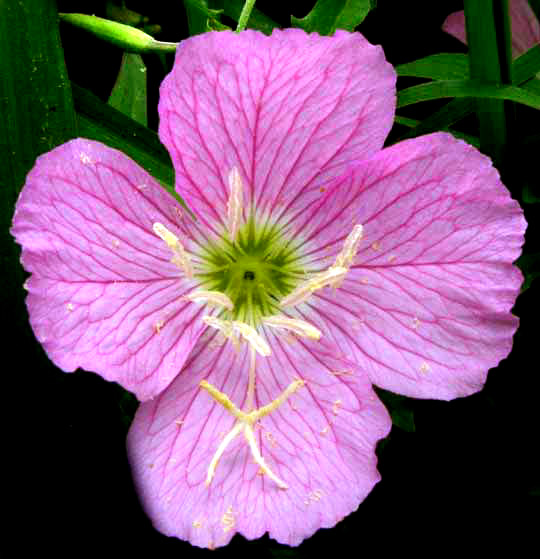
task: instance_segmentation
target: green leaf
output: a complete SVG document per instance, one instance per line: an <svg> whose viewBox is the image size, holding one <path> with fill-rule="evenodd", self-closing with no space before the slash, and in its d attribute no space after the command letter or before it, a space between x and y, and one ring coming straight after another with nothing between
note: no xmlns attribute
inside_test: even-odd
<svg viewBox="0 0 540 559"><path fill-rule="evenodd" d="M500 86L481 83L471 80L447 80L428 83L410 87L398 92L398 108L424 101L446 98L457 97L474 97L482 99L497 99L513 101L536 109L540 109L540 95L534 92L528 91L525 87L507 86Z"/></svg>
<svg viewBox="0 0 540 559"><path fill-rule="evenodd" d="M512 73L513 83L518 85L536 76L540 71L540 45L536 45L515 59L512 66Z"/></svg>
<svg viewBox="0 0 540 559"><path fill-rule="evenodd" d="M174 183L174 173L168 152L160 142L156 133L141 125L105 103L87 90L73 84L73 92L81 136L102 142L109 146L120 150L127 154L158 180L176 199L180 200L173 187Z"/></svg>
<svg viewBox="0 0 540 559"><path fill-rule="evenodd" d="M190 36L204 33L211 29L209 26L209 19L216 21L218 21L219 14L223 11L208 8L207 0L183 0L188 21L188 25Z"/></svg>
<svg viewBox="0 0 540 559"><path fill-rule="evenodd" d="M524 276L525 280L521 288L521 292L523 292L530 288L533 281L540 276L540 253L528 254L523 253L516 262L516 264L521 270Z"/></svg>
<svg viewBox="0 0 540 559"><path fill-rule="evenodd" d="M467 54L459 54L441 53L430 56L408 63L399 65L395 67L398 76L405 76L434 79L434 80L465 79L469 79L469 62Z"/></svg>
<svg viewBox="0 0 540 559"><path fill-rule="evenodd" d="M388 410L391 416L393 425L407 432L415 432L414 413L411 400L405 397L379 388L375 388L375 391Z"/></svg>
<svg viewBox="0 0 540 559"><path fill-rule="evenodd" d="M132 53L125 52L122 57L122 61L118 76L108 101L109 105L131 118L143 126L147 126L147 90L146 67L140 55Z"/></svg>
<svg viewBox="0 0 540 559"><path fill-rule="evenodd" d="M23 271L18 262L19 250L9 233L15 202L28 172L34 164L37 156L78 135L75 111L58 31L58 20L53 1L33 2L31 8L24 2L2 1L0 5L0 243L2 287L0 293L2 308L10 320L8 334L17 337L16 347L20 347L29 331L23 300Z"/></svg>
<svg viewBox="0 0 540 559"><path fill-rule="evenodd" d="M301 28L308 32L316 31L322 35L331 35L338 29L344 29L352 32L365 18L375 3L369 0L317 0L316 4L309 14L303 18L297 18L291 15L291 22L292 26Z"/></svg>
<svg viewBox="0 0 540 559"><path fill-rule="evenodd" d="M469 49L470 77L479 82L491 85L511 85L511 39L507 0L464 0L466 30ZM502 163L507 145L507 108L501 98L483 98L476 102L476 112L479 118L481 150L492 158L497 166Z"/></svg>
<svg viewBox="0 0 540 559"><path fill-rule="evenodd" d="M445 129L457 122L475 110L475 100L471 98L458 98L452 100L437 111L418 123L418 125L399 139L404 139L430 133L438 130Z"/></svg>
<svg viewBox="0 0 540 559"><path fill-rule="evenodd" d="M425 121L421 121L397 115L395 117L395 123L406 127L411 128L410 132L400 137L396 142L405 139L432 132L433 130L424 131L422 131L422 126ZM442 127L436 127L434 130L441 130L449 132L455 137L463 140L477 148L479 147L480 143L478 138L455 130Z"/></svg>
<svg viewBox="0 0 540 559"><path fill-rule="evenodd" d="M345 4L344 8L338 16L336 23L336 28L350 31L354 31L357 26L361 24L370 11L375 7L376 1L374 0L348 0Z"/></svg>
<svg viewBox="0 0 540 559"><path fill-rule="evenodd" d="M256 8L253 8L248 21L247 26L249 28L258 30L268 35L272 33L272 30L279 27L277 23ZM237 22L241 13L244 4L244 0L224 0L224 14Z"/></svg>
<svg viewBox="0 0 540 559"><path fill-rule="evenodd" d="M119 47L129 52L139 53L154 52L175 52L178 43L159 42L155 40L143 31L127 25L95 16L84 14L70 13L68 14L60 14L61 20L65 22L80 28L94 35L102 40Z"/></svg>

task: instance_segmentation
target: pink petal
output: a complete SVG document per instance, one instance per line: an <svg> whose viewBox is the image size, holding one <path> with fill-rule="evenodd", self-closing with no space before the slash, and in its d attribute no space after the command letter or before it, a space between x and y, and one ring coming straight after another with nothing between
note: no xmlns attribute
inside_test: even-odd
<svg viewBox="0 0 540 559"><path fill-rule="evenodd" d="M67 143L40 157L28 177L16 206L12 232L22 249L21 263L31 275L25 285L28 291L27 306L34 333L56 365L68 372L80 367L94 371L134 392L139 399L148 399L163 390L176 375L205 326L198 318L202 307L181 300L181 296L193 288L170 261L171 253L165 244L152 230L153 223L159 221L182 237L188 248L194 243L182 234L184 227L179 218L181 209L173 198L149 175L123 154L96 142L79 139Z"/></svg>
<svg viewBox="0 0 540 559"><path fill-rule="evenodd" d="M274 211L277 218L283 212L303 208L325 182L341 174L350 161L367 157L381 148L392 123L395 104L395 72L385 59L381 48L372 46L358 33L337 32L334 37L323 37L298 30L275 30L270 37L256 31L208 33L187 39L178 47L174 69L162 83L160 103L160 138L170 151L176 172L176 188L200 219L211 228L222 230L229 192L228 174L235 165L239 169L246 190L245 203L247 217L250 200L260 216Z"/></svg>
<svg viewBox="0 0 540 559"><path fill-rule="evenodd" d="M466 32L465 25L465 18L464 11L460 11L450 14L443 23L442 30L451 35L463 43L467 44Z"/></svg>
<svg viewBox="0 0 540 559"><path fill-rule="evenodd" d="M208 467L221 439L234 425L233 417L198 386L201 379L206 379L224 392L240 407L244 404L247 388L249 353L245 345L236 353L230 343L218 348L202 338L180 375L159 398L140 406L128 435L128 449L134 480L144 507L156 528L165 534L187 540L196 546L213 548L227 544L236 531L249 539L258 538L266 532L279 542L295 546L322 527L330 527L358 507L380 477L376 469L375 444L390 431L391 423L388 414L372 390L366 377L349 364L339 361L321 346L297 342L291 345L267 332L273 355L257 360L256 407L270 403L298 376L307 382L279 408L261 420L255 432L262 455L270 469L288 484L288 489L280 489L271 479L259 474L242 433L231 443L221 458L210 486L204 486Z"/></svg>
<svg viewBox="0 0 540 559"><path fill-rule="evenodd" d="M512 49L513 57L519 56L540 42L540 24L536 18L527 0L510 0L509 5L509 11L511 20L512 36ZM451 13L443 24L443 30L467 45L464 11Z"/></svg>
<svg viewBox="0 0 540 559"><path fill-rule="evenodd" d="M306 237L312 249L312 267L321 269L332 263L346 235L356 222L364 225L364 233L354 266L339 289L320 292L299 311L302 317L319 327L325 337L339 347L344 357L355 360L377 386L413 397L450 399L480 390L490 368L496 366L510 351L518 320L510 312L519 291L523 275L511 264L519 256L526 224L521 210L501 182L489 159L473 148L447 134L437 133L388 147L336 182L318 206L304 216Z"/></svg>

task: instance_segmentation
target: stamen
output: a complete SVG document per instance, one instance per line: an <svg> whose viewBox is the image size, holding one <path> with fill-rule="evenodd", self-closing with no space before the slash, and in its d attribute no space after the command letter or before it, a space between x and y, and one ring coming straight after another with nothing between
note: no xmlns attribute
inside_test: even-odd
<svg viewBox="0 0 540 559"><path fill-rule="evenodd" d="M237 233L242 219L243 191L243 186L241 177L237 167L233 167L230 172L228 178L230 190L230 194L227 206L227 214L228 220L227 224L231 239L233 243L235 242Z"/></svg>
<svg viewBox="0 0 540 559"><path fill-rule="evenodd" d="M235 321L223 320L212 316L206 315L201 318L206 324L221 331L226 337L230 339L235 347L238 345L238 340L237 335L241 336L261 355L266 357L271 354L271 349L265 340L259 335L255 329L246 323L239 321Z"/></svg>
<svg viewBox="0 0 540 559"><path fill-rule="evenodd" d="M306 337L319 340L322 334L316 327L307 322L300 319L294 319L281 315L275 315L273 316L265 317L262 319L263 323L273 328L289 330L302 337Z"/></svg>
<svg viewBox="0 0 540 559"><path fill-rule="evenodd" d="M309 299L314 292L328 285L335 288L338 288L346 275L355 258L359 243L363 236L363 225L357 224L349 234L346 239L340 252L337 256L333 265L323 272L316 274L311 278L303 282L280 302L280 306L283 308L297 305Z"/></svg>
<svg viewBox="0 0 540 559"><path fill-rule="evenodd" d="M232 323L234 331L238 332L259 354L266 357L271 354L271 349L267 343L257 332L252 326L240 321L233 321Z"/></svg>
<svg viewBox="0 0 540 559"><path fill-rule="evenodd" d="M173 257L171 260L176 266L182 270L187 278L192 279L193 277L193 269L190 256L184 249L178 238L162 224L158 222L153 224L153 231L166 243L173 253Z"/></svg>
<svg viewBox="0 0 540 559"><path fill-rule="evenodd" d="M224 307L232 312L234 305L230 298L225 294L218 291L196 290L182 298L188 300L198 303L204 303Z"/></svg>
<svg viewBox="0 0 540 559"><path fill-rule="evenodd" d="M357 224L349 234L345 241L342 249L336 258L334 265L334 267L344 267L348 269L351 266L356 255L359 243L363 236L363 225Z"/></svg>
<svg viewBox="0 0 540 559"><path fill-rule="evenodd" d="M324 271L317 274L308 280L302 283L280 302L280 306L283 308L291 306L295 306L305 301L317 290L321 289L327 285L334 287L344 278L347 272L347 268L336 266L332 266Z"/></svg>

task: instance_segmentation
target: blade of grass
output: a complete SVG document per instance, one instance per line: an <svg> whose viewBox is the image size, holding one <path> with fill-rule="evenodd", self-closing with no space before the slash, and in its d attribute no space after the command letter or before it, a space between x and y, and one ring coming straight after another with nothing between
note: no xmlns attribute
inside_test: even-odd
<svg viewBox="0 0 540 559"><path fill-rule="evenodd" d="M469 51L470 75L472 79L482 83L494 85L511 83L510 70L510 55L506 51L510 44L507 0L464 0L467 40ZM507 143L507 125L504 101L494 98L489 98L477 102L476 112L479 120L481 150L492 158L496 165L500 165L503 159L505 147Z"/></svg>

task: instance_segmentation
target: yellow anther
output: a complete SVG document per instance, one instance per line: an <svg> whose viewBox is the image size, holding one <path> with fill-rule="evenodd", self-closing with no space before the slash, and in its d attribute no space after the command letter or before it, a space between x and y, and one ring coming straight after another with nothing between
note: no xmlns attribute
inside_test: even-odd
<svg viewBox="0 0 540 559"><path fill-rule="evenodd" d="M259 335L255 329L246 323L239 321L231 321L219 319L211 316L203 316L202 319L206 324L221 331L225 337L231 339L234 345L237 345L238 341L237 335L239 335L244 339L261 355L265 357L271 355L271 349L265 340Z"/></svg>
<svg viewBox="0 0 540 559"><path fill-rule="evenodd" d="M358 246L363 234L363 226L358 223L347 237L340 252L337 256L333 265L324 271L314 275L309 279L303 282L280 302L280 306L283 308L297 305L304 302L311 297L314 292L327 286L336 288L340 286L355 258Z"/></svg>
<svg viewBox="0 0 540 559"><path fill-rule="evenodd" d="M216 291L200 290L196 290L183 297L183 299L198 303L203 303L223 307L232 311L234 307L234 305L230 298L224 293Z"/></svg>
<svg viewBox="0 0 540 559"><path fill-rule="evenodd" d="M334 265L334 267L344 267L348 269L352 264L356 255L358 245L363 236L363 225L357 224L349 234L345 241L342 249L336 258Z"/></svg>
<svg viewBox="0 0 540 559"><path fill-rule="evenodd" d="M230 189L230 193L227 208L227 226L233 243L236 239L236 235L241 224L243 204L243 185L241 177L237 167L233 167L229 174L228 179Z"/></svg>
<svg viewBox="0 0 540 559"><path fill-rule="evenodd" d="M338 266L332 266L324 271L315 275L311 278L301 284L282 300L279 305L283 308L297 305L305 301L316 291L328 285L335 287L343 280L347 273L347 268Z"/></svg>
<svg viewBox="0 0 540 559"><path fill-rule="evenodd" d="M306 337L319 340L322 334L316 327L305 321L298 319L294 319L281 315L273 315L275 316L264 317L262 320L264 324L274 328L288 330L302 337Z"/></svg>
<svg viewBox="0 0 540 559"><path fill-rule="evenodd" d="M182 270L187 278L192 279L193 277L193 268L189 254L184 249L178 238L162 224L158 222L153 224L153 232L157 235L164 241L173 252L173 256L171 260L176 266Z"/></svg>

